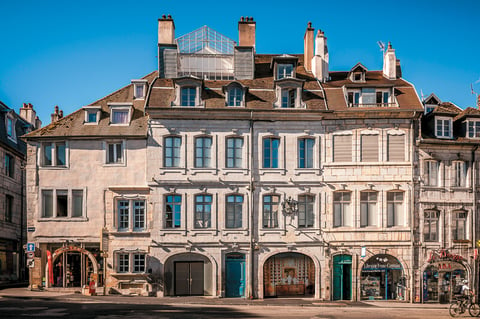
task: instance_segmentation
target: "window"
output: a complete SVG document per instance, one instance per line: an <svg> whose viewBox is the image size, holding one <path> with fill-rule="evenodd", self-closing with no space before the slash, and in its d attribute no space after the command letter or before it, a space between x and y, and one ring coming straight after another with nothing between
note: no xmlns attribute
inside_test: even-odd
<svg viewBox="0 0 480 319"><path fill-rule="evenodd" d="M463 211L456 211L458 212L453 212L453 240L463 240L467 239L466 229L467 223L467 212Z"/></svg>
<svg viewBox="0 0 480 319"><path fill-rule="evenodd" d="M198 168L206 168L211 167L211 156L212 138L210 137L197 137L195 140L195 167Z"/></svg>
<svg viewBox="0 0 480 319"><path fill-rule="evenodd" d="M212 196L210 195L195 195L195 211L194 228L207 228L211 227L211 216Z"/></svg>
<svg viewBox="0 0 480 319"><path fill-rule="evenodd" d="M118 266L117 271L120 273L125 273L129 272L129 254L127 253L119 253L118 255L117 253L118 259Z"/></svg>
<svg viewBox="0 0 480 319"><path fill-rule="evenodd" d="M146 80L132 80L132 82L134 86L134 98L137 99L144 99L146 94Z"/></svg>
<svg viewBox="0 0 480 319"><path fill-rule="evenodd" d="M130 120L130 108L117 108L119 109L112 108L111 111L111 124L129 124Z"/></svg>
<svg viewBox="0 0 480 319"><path fill-rule="evenodd" d="M182 197L179 195L167 195L165 198L165 228L181 228L181 211Z"/></svg>
<svg viewBox="0 0 480 319"><path fill-rule="evenodd" d="M394 104L390 100L391 95L389 91L378 90L374 88L362 88L360 89L352 89L347 92L347 98L348 106L353 107L386 107Z"/></svg>
<svg viewBox="0 0 480 319"><path fill-rule="evenodd" d="M424 162L424 182L425 186L439 186L439 178L438 180L439 172L439 162L437 161L433 161L429 160Z"/></svg>
<svg viewBox="0 0 480 319"><path fill-rule="evenodd" d="M12 178L15 178L15 165L14 158L13 156L9 154L5 154L5 175Z"/></svg>
<svg viewBox="0 0 480 319"><path fill-rule="evenodd" d="M403 196L404 196L403 192L387 192L387 227L400 226L404 225L403 214L404 216L403 207Z"/></svg>
<svg viewBox="0 0 480 319"><path fill-rule="evenodd" d="M298 91L294 88L295 89L282 89L281 92L281 107L284 108L295 108L296 102L296 91Z"/></svg>
<svg viewBox="0 0 480 319"><path fill-rule="evenodd" d="M278 168L278 152L280 141L278 138L264 138L263 141L263 167L266 168Z"/></svg>
<svg viewBox="0 0 480 319"><path fill-rule="evenodd" d="M358 106L360 103L360 95L361 95L360 91L350 91L352 92L348 92L347 97L348 95L348 105L351 107Z"/></svg>
<svg viewBox="0 0 480 319"><path fill-rule="evenodd" d="M243 199L243 195L228 195L226 198L226 228L242 228L242 215Z"/></svg>
<svg viewBox="0 0 480 319"><path fill-rule="evenodd" d="M302 138L298 140L298 167L301 168L313 168L313 152L315 141L314 139L310 138Z"/></svg>
<svg viewBox="0 0 480 319"><path fill-rule="evenodd" d="M427 242L434 242L438 241L439 223L439 212L437 211L425 211L424 214L424 232L423 230L424 237L424 241Z"/></svg>
<svg viewBox="0 0 480 319"><path fill-rule="evenodd" d="M117 201L118 231L144 231L146 227L145 226L146 215L145 212L145 200L141 199L121 199Z"/></svg>
<svg viewBox="0 0 480 319"><path fill-rule="evenodd" d="M265 195L263 198L263 227L266 228L277 228L278 226L278 213L280 197L277 195Z"/></svg>
<svg viewBox="0 0 480 319"><path fill-rule="evenodd" d="M452 127L452 119L450 118L439 118L437 117L435 121L436 131L436 136L440 138L449 138L451 137Z"/></svg>
<svg viewBox="0 0 480 319"><path fill-rule="evenodd" d="M333 210L334 208L333 225L335 227L348 226L352 226L352 215L350 210L351 204L350 205L351 197L351 192L335 192L333 196Z"/></svg>
<svg viewBox="0 0 480 319"><path fill-rule="evenodd" d="M361 161L364 162L378 162L379 158L379 156L378 135L367 135L363 134L362 136L361 134Z"/></svg>
<svg viewBox="0 0 480 319"><path fill-rule="evenodd" d="M480 121L470 121L469 119L468 124L468 137L471 138L480 138Z"/></svg>
<svg viewBox="0 0 480 319"><path fill-rule="evenodd" d="M95 111L96 112L92 111L89 111L87 114L87 123L96 123L97 121L97 112Z"/></svg>
<svg viewBox="0 0 480 319"><path fill-rule="evenodd" d="M227 146L226 163L226 167L229 168L241 168L242 166L242 160L243 142L243 138L237 137L233 137L231 138L227 138Z"/></svg>
<svg viewBox="0 0 480 319"><path fill-rule="evenodd" d="M277 64L277 80L289 77L293 77L293 64Z"/></svg>
<svg viewBox="0 0 480 319"><path fill-rule="evenodd" d="M144 273L146 269L146 255L143 253L129 253L121 252L116 254L117 256L117 273Z"/></svg>
<svg viewBox="0 0 480 319"><path fill-rule="evenodd" d="M141 273L145 272L145 254L133 254L133 273Z"/></svg>
<svg viewBox="0 0 480 319"><path fill-rule="evenodd" d="M403 135L396 135L388 134L387 141L387 161L392 162L404 162L405 160L405 136Z"/></svg>
<svg viewBox="0 0 480 319"><path fill-rule="evenodd" d="M84 216L84 190L53 189L45 189L41 191L42 209L42 218L76 218Z"/></svg>
<svg viewBox="0 0 480 319"><path fill-rule="evenodd" d="M468 166L466 162L462 161L454 161L452 164L452 169L453 173L452 184L453 187L466 187L467 185L466 180L467 182L467 176Z"/></svg>
<svg viewBox="0 0 480 319"><path fill-rule="evenodd" d="M333 138L333 161L336 162L352 162L352 135L334 135Z"/></svg>
<svg viewBox="0 0 480 319"><path fill-rule="evenodd" d="M385 91L377 91L376 94L376 104L379 106L388 106L389 104L389 92Z"/></svg>
<svg viewBox="0 0 480 319"><path fill-rule="evenodd" d="M5 211L5 221L8 222L12 222L13 212L13 207L14 200L13 196L7 195L6 194Z"/></svg>
<svg viewBox="0 0 480 319"><path fill-rule="evenodd" d="M182 87L180 90L181 97L180 101L180 105L183 106L195 106L196 104L196 88L194 87Z"/></svg>
<svg viewBox="0 0 480 319"><path fill-rule="evenodd" d="M120 142L108 142L106 143L107 147L106 148L107 152L106 157L106 163L109 164L120 164L124 163L124 161L123 142L119 141Z"/></svg>
<svg viewBox="0 0 480 319"><path fill-rule="evenodd" d="M243 104L243 89L240 87L235 86L228 89L228 95L227 106L242 106Z"/></svg>
<svg viewBox="0 0 480 319"><path fill-rule="evenodd" d="M315 218L314 213L314 203L315 199L314 196L306 195L300 195L298 198L298 227L306 228L313 227Z"/></svg>
<svg viewBox="0 0 480 319"><path fill-rule="evenodd" d="M46 143L42 144L42 159L41 163L43 166L66 167L66 142L53 142L51 143Z"/></svg>
<svg viewBox="0 0 480 319"><path fill-rule="evenodd" d="M6 125L7 137L15 142L16 142L16 134L15 125L16 121L14 117L9 114L7 114L6 117Z"/></svg>
<svg viewBox="0 0 480 319"><path fill-rule="evenodd" d="M180 162L181 140L182 142L181 137L171 136L167 137L165 137L164 142L164 167L178 167L180 166Z"/></svg>
<svg viewBox="0 0 480 319"><path fill-rule="evenodd" d="M370 191L368 192L360 192L360 227L375 226L377 225L377 221L378 217L377 212L377 193Z"/></svg>

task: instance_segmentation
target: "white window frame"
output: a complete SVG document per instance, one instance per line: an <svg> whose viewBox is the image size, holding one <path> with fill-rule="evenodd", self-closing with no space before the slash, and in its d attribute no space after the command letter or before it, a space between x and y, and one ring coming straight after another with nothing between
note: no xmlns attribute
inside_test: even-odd
<svg viewBox="0 0 480 319"><path fill-rule="evenodd" d="M476 139L480 138L480 120L473 120L469 119L466 123L466 136L469 138Z"/></svg>
<svg viewBox="0 0 480 319"><path fill-rule="evenodd" d="M236 135L232 136L227 136L225 139L225 169L239 169L243 168L244 164L244 156L245 140L243 137ZM237 148L236 141L241 139L241 146ZM234 141L233 146L234 147L230 147L229 144L230 141ZM229 150L232 150L232 156L229 156ZM229 161L231 158L233 165L229 165ZM239 165L237 164L239 160Z"/></svg>
<svg viewBox="0 0 480 319"><path fill-rule="evenodd" d="M145 80L137 79L139 80L131 80L131 82L133 85L133 96L135 100L144 100L146 96L147 82L149 81ZM140 88L142 89L142 93L141 95L137 95L137 89Z"/></svg>
<svg viewBox="0 0 480 319"><path fill-rule="evenodd" d="M116 228L118 232L143 232L147 231L147 202L146 198L142 197L129 198L121 197L117 197L114 202L115 204L115 208ZM120 227L120 216L119 203L123 201L128 203L128 222L127 220L128 226L126 227ZM135 210L136 206L133 204L136 202L143 202L143 227L135 227L135 220L136 214Z"/></svg>
<svg viewBox="0 0 480 319"><path fill-rule="evenodd" d="M109 166L126 166L126 161L127 163L126 156L126 141L124 140L109 140L103 142L104 146L104 165ZM119 161L109 162L110 149L110 145L117 145L120 144L121 146L121 161ZM114 158L116 158L117 149L114 146Z"/></svg>
<svg viewBox="0 0 480 319"><path fill-rule="evenodd" d="M467 240L469 239L469 212L464 210L455 210L451 212L452 224L452 233L451 233L453 242L454 241L458 241ZM463 238L456 238L458 234L458 229L459 221L463 221L464 234ZM458 215L461 214L465 214L465 218L459 218Z"/></svg>
<svg viewBox="0 0 480 319"><path fill-rule="evenodd" d="M440 182L440 162L436 160L430 159L424 161L423 177L424 183L425 186L434 187L438 187L441 185Z"/></svg>
<svg viewBox="0 0 480 319"><path fill-rule="evenodd" d="M81 219L85 219L87 215L86 214L87 202L86 204L87 196L87 188L51 188L41 188L39 192L40 204L39 215L39 220L46 219L63 219L70 220ZM67 216L58 216L57 197L59 193L65 191L67 192ZM79 216L73 216L74 205L73 192L80 191L82 192L82 214ZM44 192L51 191L52 193L52 216L44 216L45 214Z"/></svg>
<svg viewBox="0 0 480 319"><path fill-rule="evenodd" d="M262 197L262 229L275 229L279 227L280 218L281 196L278 194L272 193L274 194L264 194ZM270 212L267 216L265 208L266 206L270 206ZM270 202L265 202L265 197L270 197ZM276 197L277 201L276 202L272 201L273 197ZM276 206L277 210L275 212L272 208Z"/></svg>
<svg viewBox="0 0 480 319"><path fill-rule="evenodd" d="M442 117L436 116L435 119L435 136L438 138L452 138L453 129L452 118L448 117ZM449 134L447 135L445 131L445 123L449 124L448 125ZM439 124L440 121L442 125L440 135L438 131L440 129Z"/></svg>
<svg viewBox="0 0 480 319"><path fill-rule="evenodd" d="M183 141L182 136L178 135L167 135L163 137L163 168L168 168L166 169L174 168L178 168L182 166L182 147ZM178 139L180 140L180 144L177 149L177 147L173 144L171 146L167 146L167 140L172 139L173 142L174 141ZM172 152L171 156L167 157L167 148L171 150ZM171 159L171 165L167 165L167 159ZM174 153L178 150L178 154ZM176 161L178 158L178 164Z"/></svg>
<svg viewBox="0 0 480 319"><path fill-rule="evenodd" d="M297 224L298 228L306 229L315 227L315 214L316 200L316 196L312 194L298 194L298 203ZM301 207L303 207L304 221L302 224L300 223ZM312 199L310 201L306 199ZM306 200L301 200L303 198Z"/></svg>
<svg viewBox="0 0 480 319"><path fill-rule="evenodd" d="M226 97L226 106L231 107L244 107L245 105L245 90L239 85L232 85L228 87ZM236 98L240 95L240 99Z"/></svg>
<svg viewBox="0 0 480 319"><path fill-rule="evenodd" d="M277 61L276 68L276 79L278 80L286 78L294 78L295 76L295 67L293 63L278 63ZM291 67L291 72L289 73L287 73L287 68L288 68Z"/></svg>
<svg viewBox="0 0 480 319"><path fill-rule="evenodd" d="M84 122L85 125L98 125L100 118L101 111L101 107L99 106L84 106L83 108L85 113L85 117ZM89 115L94 114L95 114L96 116L96 121L89 121Z"/></svg>
<svg viewBox="0 0 480 319"><path fill-rule="evenodd" d="M305 136L297 138L297 169L310 169L315 168L316 158L316 146L317 140L312 136ZM304 145L303 150L303 158L301 157L302 153L302 149L300 145L302 141ZM309 152L308 143L312 142L311 148L311 152ZM311 162L311 166L307 165ZM308 158L310 154L311 158Z"/></svg>
<svg viewBox="0 0 480 319"><path fill-rule="evenodd" d="M469 167L468 162L464 161L452 161L451 172L451 186L454 187L464 187L462 188L468 187L468 169Z"/></svg>
<svg viewBox="0 0 480 319"><path fill-rule="evenodd" d="M116 273L127 274L143 274L147 272L147 263L148 259L147 257L147 253L143 251L135 251L119 250L115 252L115 269ZM143 271L135 271L135 256L143 256ZM122 265L120 263L120 256L124 256L127 263ZM123 266L124 269L119 268Z"/></svg>
<svg viewBox="0 0 480 319"><path fill-rule="evenodd" d="M352 205L352 199L353 195L351 191L339 191L337 192L333 192L332 197L332 203L333 213L332 220L334 228L343 227L349 227L353 226ZM338 207L339 211L339 216L340 220L337 220L335 216L335 212ZM347 193L349 197L347 202L344 197ZM338 194L340 199L335 200Z"/></svg>
<svg viewBox="0 0 480 319"><path fill-rule="evenodd" d="M366 190L360 192L360 228L370 227L374 227L378 226L379 208L378 197L379 199L379 192ZM362 215L365 215L367 221L362 220ZM370 195L375 194L375 199L373 200ZM362 198L365 193L366 199L362 199ZM363 209L367 209L364 214Z"/></svg>
<svg viewBox="0 0 480 319"><path fill-rule="evenodd" d="M110 113L110 125L113 126L129 126L131 121L133 110L133 108L132 104L120 103L109 103ZM128 112L127 117L127 122L125 123L115 123L114 120L114 113L116 112Z"/></svg>
<svg viewBox="0 0 480 319"><path fill-rule="evenodd" d="M8 112L5 117L5 131L8 139L13 142L16 143L17 143L16 127L16 123L17 119L10 113L12 112ZM11 123L11 131L9 134L9 123Z"/></svg>
<svg viewBox="0 0 480 319"><path fill-rule="evenodd" d="M193 78L184 78L175 81L175 95L176 93L175 99L172 103L172 107L185 108L204 108L204 105L201 99L201 94L202 84L201 80ZM195 102L193 106L188 106L182 105L182 96L181 98L183 88L195 88Z"/></svg>
<svg viewBox="0 0 480 319"><path fill-rule="evenodd" d="M171 193L169 194L165 194L163 198L164 202L164 221L163 225L164 225L163 229L169 230L182 229L183 221L183 197L181 194L175 193ZM167 220L168 222L167 215L167 206L169 206L170 204L172 211L170 212L172 216L171 221L172 225L171 226L167 226ZM177 220L175 217L175 208L176 206L180 206L180 213L179 220L180 224L176 227L175 221ZM174 201L168 202L167 200L168 197L172 197ZM175 197L180 197L180 201L175 201Z"/></svg>
<svg viewBox="0 0 480 319"><path fill-rule="evenodd" d="M69 167L69 141L54 141L52 142L41 142L40 147L38 162L42 168L46 168L65 169ZM57 144L62 144L63 142L65 145L65 165L57 165ZM51 148L51 164L46 165L45 160L45 147L49 145Z"/></svg>
<svg viewBox="0 0 480 319"><path fill-rule="evenodd" d="M230 194L225 194L225 229L239 229L243 228L243 224L244 224L243 220L245 209L244 210L245 204L245 198L243 194L235 193ZM228 224L230 215L234 217L232 219L234 224L231 226ZM229 201L229 198L233 198L233 202ZM238 198L241 198L241 200L237 201ZM239 215L239 219L235 218ZM239 210L239 214L237 214L238 212Z"/></svg>
<svg viewBox="0 0 480 319"><path fill-rule="evenodd" d="M406 198L406 192L399 190L391 191L386 192L386 200L387 206L386 215L387 213L386 220L386 226L390 228L393 227L404 226L406 221L405 216ZM402 193L402 198L401 202L397 200L395 195L394 196L393 200L389 200L388 198L390 194L399 194L397 193ZM393 223L389 223L388 214L389 209L392 204ZM400 202L401 206L399 208L398 205Z"/></svg>
<svg viewBox="0 0 480 319"><path fill-rule="evenodd" d="M428 209L424 211L423 216L423 241L426 242L438 242L440 238L440 212L437 210ZM432 239L432 221L436 221L436 228L435 230L436 238ZM427 227L428 225L428 232L425 231ZM425 215L429 215L428 217Z"/></svg>

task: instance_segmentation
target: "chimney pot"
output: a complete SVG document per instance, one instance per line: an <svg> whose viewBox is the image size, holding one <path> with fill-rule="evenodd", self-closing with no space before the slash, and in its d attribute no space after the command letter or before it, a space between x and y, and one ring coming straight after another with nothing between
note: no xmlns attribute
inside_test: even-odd
<svg viewBox="0 0 480 319"><path fill-rule="evenodd" d="M33 109L33 105L30 103L28 103L28 107L32 109Z"/></svg>
<svg viewBox="0 0 480 319"><path fill-rule="evenodd" d="M308 24L308 28L311 29L312 27L312 22L309 21Z"/></svg>
<svg viewBox="0 0 480 319"><path fill-rule="evenodd" d="M241 15L240 21L243 22L244 21L244 17L242 16Z"/></svg>
<svg viewBox="0 0 480 319"><path fill-rule="evenodd" d="M54 108L54 113L57 114L58 114L59 108L57 104Z"/></svg>
<svg viewBox="0 0 480 319"><path fill-rule="evenodd" d="M169 13L167 17L168 19L172 19L172 17Z"/></svg>
<svg viewBox="0 0 480 319"><path fill-rule="evenodd" d="M162 19L166 19L166 15L164 13L162 16Z"/></svg>
<svg viewBox="0 0 480 319"><path fill-rule="evenodd" d="M59 118L63 118L63 110L60 110L59 113Z"/></svg>
<svg viewBox="0 0 480 319"><path fill-rule="evenodd" d="M309 21L307 25L307 28L304 35L304 64L305 70L309 72L312 71L312 59L314 55L314 30L312 27L312 23Z"/></svg>

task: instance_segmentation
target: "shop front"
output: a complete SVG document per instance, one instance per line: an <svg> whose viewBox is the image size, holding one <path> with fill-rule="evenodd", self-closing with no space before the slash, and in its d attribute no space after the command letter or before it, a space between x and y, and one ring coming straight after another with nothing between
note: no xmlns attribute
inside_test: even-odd
<svg viewBox="0 0 480 319"><path fill-rule="evenodd" d="M269 297L314 295L315 291L315 266L313 260L309 257L300 253L280 253L269 258L264 265L264 296Z"/></svg>
<svg viewBox="0 0 480 319"><path fill-rule="evenodd" d="M449 303L454 296L458 287L460 287L463 280L468 280L468 274L465 267L462 263L463 257L459 255L449 253L447 250L438 250L440 251L431 252L427 263L428 263L423 272L422 284L423 288L423 302L430 302Z"/></svg>
<svg viewBox="0 0 480 319"><path fill-rule="evenodd" d="M366 261L361 270L360 291L361 300L405 300L405 295L406 281L401 264L395 257L387 254L380 254L373 256Z"/></svg>
<svg viewBox="0 0 480 319"><path fill-rule="evenodd" d="M47 287L70 288L80 288L86 286L93 286L98 287L103 286L102 269L103 260L98 247L81 247L73 245L65 245L56 249L52 249L47 252L47 264L46 271Z"/></svg>
<svg viewBox="0 0 480 319"><path fill-rule="evenodd" d="M0 239L0 283L13 282L19 280L19 269L18 265L19 263L18 250L17 252L18 242L15 241Z"/></svg>

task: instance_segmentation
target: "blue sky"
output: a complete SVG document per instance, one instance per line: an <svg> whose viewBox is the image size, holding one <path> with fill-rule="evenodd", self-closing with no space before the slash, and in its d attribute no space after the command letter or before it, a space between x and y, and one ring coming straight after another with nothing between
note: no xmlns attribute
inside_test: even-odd
<svg viewBox="0 0 480 319"><path fill-rule="evenodd" d="M359 61L370 70L382 69L382 54L376 41L391 42L402 65L403 77L414 84L418 93L426 96L433 92L443 101L450 101L462 107L475 106L475 96L471 94L470 85L480 94L480 0L435 1L282 1L172 1L168 0L146 1L93 1L89 0L75 1L11 1L1 0L0 5L0 33L1 37L0 62L0 100L17 111L24 102L32 103L44 125L49 123L55 105L59 105L66 115L130 83L131 79L139 78L156 69L157 21L163 14L171 14L174 19L177 37L206 25L238 42L237 22L241 16L252 16L257 23L256 46L258 53L303 53L303 37L308 20L312 22L314 28L323 30L328 39L331 71L349 70Z"/></svg>

